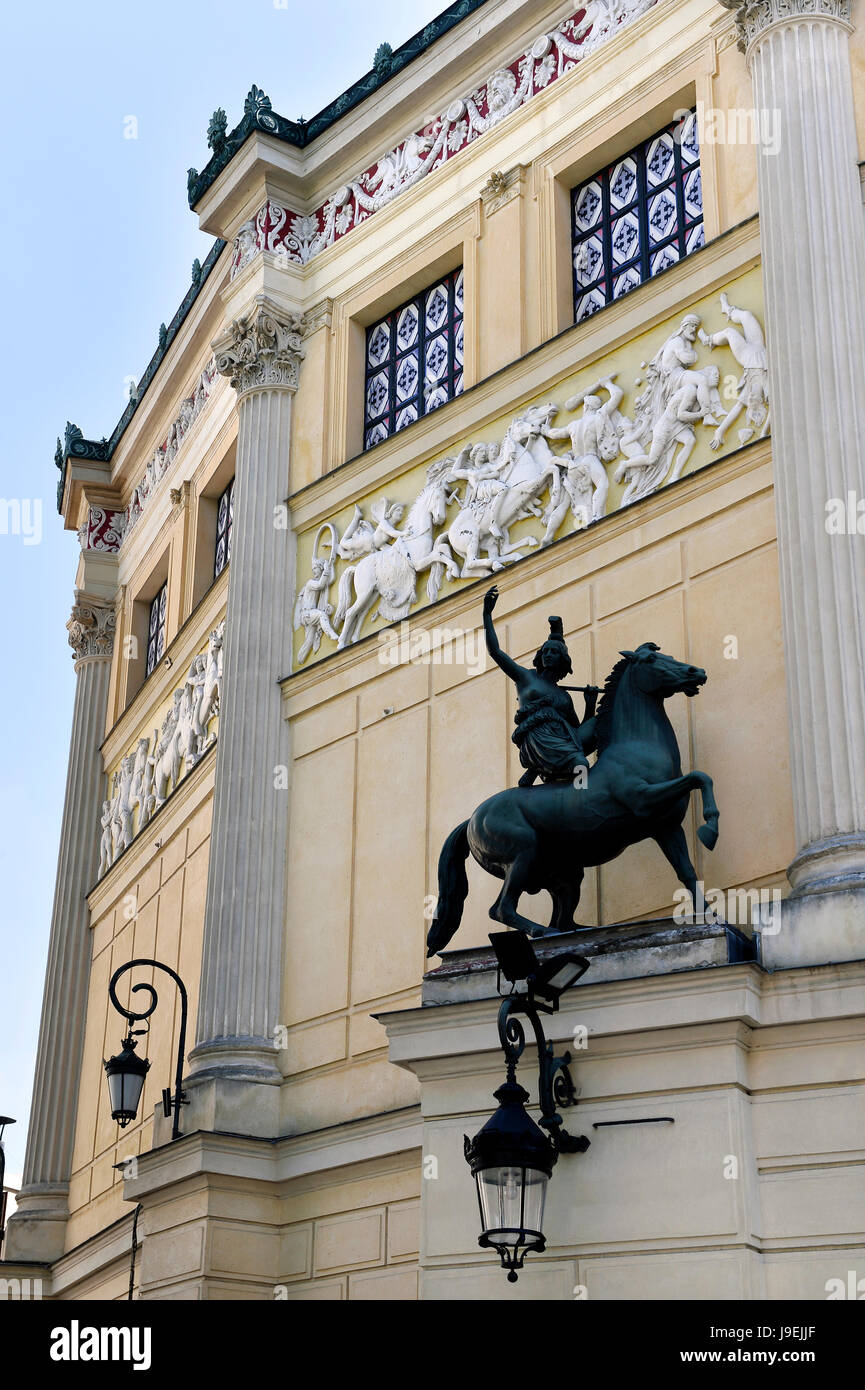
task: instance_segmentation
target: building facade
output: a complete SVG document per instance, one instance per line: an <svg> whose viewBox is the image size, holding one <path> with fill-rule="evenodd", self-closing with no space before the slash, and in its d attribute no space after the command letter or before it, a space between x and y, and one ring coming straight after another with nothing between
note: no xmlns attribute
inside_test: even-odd
<svg viewBox="0 0 865 1390"><path fill-rule="evenodd" d="M78 683L25 1178L3 1249L7 1276L38 1276L51 1299L124 1299L130 1281L142 1299L826 1298L851 1269L865 1279L865 949L865 741L862 375L865 364L865 237L859 155L865 143L865 16L846 0L758 0L730 9L711 0L460 0L308 123L287 122L254 86L235 129L214 113L206 168L189 172L189 204L214 242L111 438L96 443L70 424L58 448L60 514L82 543L69 631ZM652 841L587 874L578 913L589 970L548 1025L557 1045L570 1047L587 1153L561 1158L549 1189L546 1248L511 1286L478 1239L477 1205L462 1142L484 1122L503 1072L489 914L494 881L472 863L463 926L443 960L424 960L441 844L483 799L520 778L510 686L484 652L480 607L494 581L501 645L525 663L560 614L577 683L601 686L624 652L648 642L709 672L701 698L667 704L685 766L711 774L721 813L717 847L702 844L698 796L684 825L693 865L734 931L685 911L676 873ZM160 998L138 1050L151 1061L137 1118L121 1130L112 1119L102 1070L127 1026L108 998L111 976L129 961L157 959L182 977L190 999L179 1139L159 1097L172 1076L182 1013L172 981L142 965L117 982L120 1004L137 1008L131 984L152 982Z"/></svg>

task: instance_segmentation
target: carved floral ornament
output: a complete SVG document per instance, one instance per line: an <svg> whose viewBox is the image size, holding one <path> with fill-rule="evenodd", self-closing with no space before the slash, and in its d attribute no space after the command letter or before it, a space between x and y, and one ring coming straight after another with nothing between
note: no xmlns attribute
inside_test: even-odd
<svg viewBox="0 0 865 1390"><path fill-rule="evenodd" d="M539 34L527 50L511 63L491 73L481 87L457 100L421 131L412 132L401 144L381 156L373 165L335 191L320 208L309 214L298 214L270 200L240 228L234 243L230 275L233 279L259 252L267 251L302 265L357 227L403 192L474 142L603 45L620 30L650 9L657 0L588 0L586 4L552 30Z"/></svg>
<svg viewBox="0 0 865 1390"><path fill-rule="evenodd" d="M67 623L68 639L76 664L89 659L108 660L112 655L116 623L115 606L98 602L79 594Z"/></svg>
<svg viewBox="0 0 865 1390"><path fill-rule="evenodd" d="M698 442L698 432L710 429L709 449L718 452L735 426L740 447L769 432L768 360L761 323L754 313L733 303L722 292L717 324L707 332L700 313L687 313L642 366L628 403L626 387L614 368L570 398L562 406L552 401L523 407L498 441L467 442L457 454L432 462L418 494L408 506L383 497L371 503L368 518L359 504L341 535L332 519L319 526L312 547L309 578L299 579L293 626L304 634L295 658L296 666L318 652L325 637L342 649L361 638L367 617L391 623L406 619L417 600L417 577L427 574L427 600L435 603L444 580L471 580L497 573L532 549L549 545L565 529L579 530L602 519L609 510L611 482L621 487L620 510L681 477ZM723 378L713 350L725 347L741 373ZM514 542L509 529L528 520L536 534L525 528ZM342 560L335 597L330 595Z"/></svg>
<svg viewBox="0 0 865 1390"><path fill-rule="evenodd" d="M99 878L114 863L189 772L195 767L217 738L225 623L224 619L210 634L206 650L194 657L180 686L176 688L160 727L155 728L152 737L140 737L109 780L108 796L102 803Z"/></svg>
<svg viewBox="0 0 865 1390"><path fill-rule="evenodd" d="M849 25L851 21L851 0L743 0L718 0L724 7L735 12L736 25L739 37L738 46L743 53L765 32L771 27L797 20L810 18L836 20Z"/></svg>
<svg viewBox="0 0 865 1390"><path fill-rule="evenodd" d="M281 387L295 392L298 386L300 363L304 355L302 344L304 322L303 315L282 310L265 295L257 295L253 312L232 322L224 334L213 344L217 372L228 378L240 397L253 390Z"/></svg>

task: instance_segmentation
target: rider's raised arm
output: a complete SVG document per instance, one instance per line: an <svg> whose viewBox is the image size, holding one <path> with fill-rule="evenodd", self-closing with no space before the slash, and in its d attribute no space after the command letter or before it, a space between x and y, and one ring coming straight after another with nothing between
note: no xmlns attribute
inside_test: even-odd
<svg viewBox="0 0 865 1390"><path fill-rule="evenodd" d="M491 657L510 678L518 682L528 673L516 662L501 648L496 635L492 618L492 611L498 599L498 589L494 586L485 594L484 603L483 618L487 649Z"/></svg>

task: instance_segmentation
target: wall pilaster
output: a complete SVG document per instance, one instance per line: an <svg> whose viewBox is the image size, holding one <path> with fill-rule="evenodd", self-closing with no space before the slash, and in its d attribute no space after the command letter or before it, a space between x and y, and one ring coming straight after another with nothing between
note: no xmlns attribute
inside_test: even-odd
<svg viewBox="0 0 865 1390"><path fill-rule="evenodd" d="M865 885L865 608L865 546L860 535L827 530L827 502L865 494L865 433L862 418L862 378L865 365L865 256L849 46L850 0L751 0L735 7L740 43L752 77L755 108L772 115L780 134L776 149L759 145L760 217L772 407L773 457L791 741L791 765L798 852L787 872L796 895Z"/></svg>
<svg viewBox="0 0 865 1390"><path fill-rule="evenodd" d="M280 512L287 494L292 406L302 355L299 318L285 313L264 295L257 295L252 312L234 322L214 346L218 371L229 378L238 395L239 426L223 676L198 1023L190 1082L201 1125L223 1128L242 1112L246 1132L268 1132L276 1112L276 1084L281 1080L273 1031L278 1020L284 927L288 797L275 772L289 763L278 681L288 668L289 598L288 531ZM254 1099L247 1085L258 1082Z"/></svg>
<svg viewBox="0 0 865 1390"><path fill-rule="evenodd" d="M63 1253L67 1206L86 1019L91 951L89 912L86 896L97 875L99 851L99 811L105 789L100 747L105 731L108 690L115 629L115 604L79 591L67 626L77 674L69 759L30 1122L22 1184L15 1213L9 1220L4 1251L6 1260L53 1260Z"/></svg>

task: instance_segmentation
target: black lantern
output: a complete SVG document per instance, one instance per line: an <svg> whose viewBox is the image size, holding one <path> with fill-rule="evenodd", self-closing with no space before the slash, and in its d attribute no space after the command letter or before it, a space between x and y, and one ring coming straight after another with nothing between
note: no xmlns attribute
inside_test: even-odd
<svg viewBox="0 0 865 1390"><path fill-rule="evenodd" d="M118 979L126 972L139 966L163 970L176 983L180 998L181 1012L174 1089L165 1088L162 1094L164 1115L169 1118L174 1110L172 1140L179 1138L180 1106L189 1103L182 1087L187 1019L187 993L182 980L174 970L155 959L137 958L117 968L109 983L109 997L116 1010L131 1022L149 1019L158 1004L157 993L151 984L141 982L132 987L132 994L144 990L151 1000L147 1008L139 1012L123 1006L117 997L116 986ZM148 1032L148 1028L129 1032L122 1042L122 1051L104 1063L112 1107L112 1117L123 1127L135 1119L150 1061L136 1055L135 1035Z"/></svg>
<svg viewBox="0 0 865 1390"><path fill-rule="evenodd" d="M479 1245L497 1250L510 1282L515 1282L527 1252L546 1249L542 1228L547 1185L557 1158L555 1146L524 1109L529 1094L515 1080L513 1069L509 1068L508 1080L494 1093L500 1106L472 1141L464 1137L465 1155L476 1183L482 1230Z"/></svg>
<svg viewBox="0 0 865 1390"><path fill-rule="evenodd" d="M149 1059L138 1056L135 1050L137 1044L131 1032L122 1042L122 1051L103 1063L107 1077L113 1118L122 1128L135 1119L146 1076L150 1066Z"/></svg>
<svg viewBox="0 0 865 1390"><path fill-rule="evenodd" d="M576 1104L576 1095L568 1068L570 1053L555 1058L552 1044L546 1041L539 1014L556 1012L560 994L588 970L588 961L569 952L540 963L527 937L511 932L490 935L499 966L499 989L502 975L511 983L512 992L502 999L498 1019L499 1036L506 1060L507 1080L494 1094L500 1105L473 1140L464 1135L464 1153L476 1183L482 1229L479 1245L497 1250L510 1282L515 1283L527 1253L544 1251L543 1218L547 1186L559 1154L583 1152L590 1146L588 1138L567 1134L556 1106L566 1107ZM540 1124L535 1123L524 1107L530 1096L516 1080L516 1067L525 1046L525 1032L516 1014L521 1013L530 1021L538 1048ZM517 982L527 982L527 994L514 993Z"/></svg>

